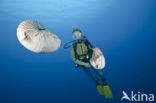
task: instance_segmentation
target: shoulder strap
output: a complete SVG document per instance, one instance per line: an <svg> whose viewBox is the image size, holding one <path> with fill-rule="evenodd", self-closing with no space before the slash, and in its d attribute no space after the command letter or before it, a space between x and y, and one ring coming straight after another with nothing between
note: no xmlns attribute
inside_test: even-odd
<svg viewBox="0 0 156 103"><path fill-rule="evenodd" d="M91 49L89 47L89 43L87 38L86 38L83 40L88 49Z"/></svg>
<svg viewBox="0 0 156 103"><path fill-rule="evenodd" d="M89 51L89 58L93 57L92 56L93 50L91 49L89 40L86 38L85 37L84 41Z"/></svg>
<svg viewBox="0 0 156 103"><path fill-rule="evenodd" d="M76 51L76 43L73 43L74 52L75 54L75 56L78 60L78 55Z"/></svg>

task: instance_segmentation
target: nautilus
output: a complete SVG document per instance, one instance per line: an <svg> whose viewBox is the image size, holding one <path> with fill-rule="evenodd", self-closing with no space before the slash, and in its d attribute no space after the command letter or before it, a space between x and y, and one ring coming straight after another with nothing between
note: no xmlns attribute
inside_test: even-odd
<svg viewBox="0 0 156 103"><path fill-rule="evenodd" d="M105 58L103 54L99 48L94 48L93 51L92 58L90 59L90 63L94 69L104 69L105 65Z"/></svg>
<svg viewBox="0 0 156 103"><path fill-rule="evenodd" d="M31 51L38 53L46 53L53 52L59 49L61 44L61 41L59 37L50 31L46 29L43 25L36 21L30 20L26 20L19 24L18 28L17 29L17 37L20 43L26 48Z"/></svg>

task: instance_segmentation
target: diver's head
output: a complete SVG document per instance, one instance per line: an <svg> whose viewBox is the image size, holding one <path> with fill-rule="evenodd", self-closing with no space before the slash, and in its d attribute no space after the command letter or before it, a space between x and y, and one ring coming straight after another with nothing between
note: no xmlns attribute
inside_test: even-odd
<svg viewBox="0 0 156 103"><path fill-rule="evenodd" d="M77 40L82 39L83 35L82 37L82 33L80 29L76 28L77 29L74 29L72 33L73 33L73 38Z"/></svg>

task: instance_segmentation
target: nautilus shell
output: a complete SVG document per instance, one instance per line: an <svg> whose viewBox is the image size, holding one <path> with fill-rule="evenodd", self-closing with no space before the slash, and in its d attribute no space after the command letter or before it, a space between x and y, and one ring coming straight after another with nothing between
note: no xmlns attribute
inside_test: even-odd
<svg viewBox="0 0 156 103"><path fill-rule="evenodd" d="M93 51L92 58L90 59L90 63L94 69L104 69L105 65L105 58L103 54L99 48L94 48Z"/></svg>
<svg viewBox="0 0 156 103"><path fill-rule="evenodd" d="M61 42L61 41L58 36L57 36L45 28L43 25L36 21L30 20L26 20L19 24L19 25L17 29L17 37L20 43L26 48L31 51L38 53L47 53L55 51L59 49Z"/></svg>

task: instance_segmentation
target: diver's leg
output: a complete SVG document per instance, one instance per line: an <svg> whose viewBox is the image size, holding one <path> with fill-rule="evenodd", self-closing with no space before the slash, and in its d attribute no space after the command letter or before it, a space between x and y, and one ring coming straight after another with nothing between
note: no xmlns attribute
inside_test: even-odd
<svg viewBox="0 0 156 103"><path fill-rule="evenodd" d="M104 94L103 90L103 86L99 84L98 79L96 77L95 78L91 72L90 68L82 68L85 73L93 80L94 80L94 81L96 85L97 90L101 96L102 95Z"/></svg>
<svg viewBox="0 0 156 103"><path fill-rule="evenodd" d="M102 82L103 85L107 85L107 82L105 77L101 71L102 70L94 69L93 67L94 72L101 78Z"/></svg>
<svg viewBox="0 0 156 103"><path fill-rule="evenodd" d="M97 86L99 84L97 78L93 76L93 74L91 72L90 68L81 67L84 72L94 81Z"/></svg>

